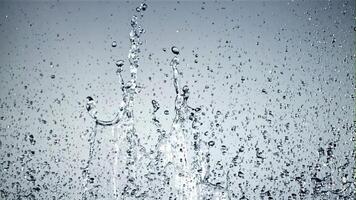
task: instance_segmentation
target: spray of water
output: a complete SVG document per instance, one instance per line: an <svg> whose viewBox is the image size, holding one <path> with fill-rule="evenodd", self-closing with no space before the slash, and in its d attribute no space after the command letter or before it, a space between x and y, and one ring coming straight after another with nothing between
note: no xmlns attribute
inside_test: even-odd
<svg viewBox="0 0 356 200"><path fill-rule="evenodd" d="M153 111L152 116L152 122L156 128L158 136L158 140L153 150L147 151L141 144L135 128L134 117L134 100L139 88L137 81L137 70L139 66L139 58L141 42L140 37L145 30L137 23L143 18L143 13L147 8L147 4L143 3L136 9L138 16L134 15L131 20L130 43L131 44L128 56L130 68L130 80L125 82L122 74L124 63L123 59L116 61L117 73L120 77L123 96L120 107L115 116L112 120L104 120L98 119L95 101L92 97L87 97L87 103L86 107L89 114L95 121L95 126L89 137L89 158L83 170L84 189L82 199L86 200L95 196L95 189L101 185L95 185L89 169L95 156L95 144L98 126L112 126L115 139L115 145L116 156L113 168L113 174L114 198L119 199L168 199L187 200L210 199L232 199L233 195L229 187L231 183L229 170L222 173L225 178L223 182L212 182L211 173L212 169L211 162L211 156L208 149L203 149L204 143L201 138L203 134L200 129L201 121L201 107L192 107L188 105L189 89L187 85L181 86L179 76L180 52L178 47L174 46L170 49L174 56L169 64L172 70L175 95L175 110L173 121L168 131L164 130L156 114L160 107L158 100L152 100ZM342 198L344 193L349 189L352 183L342 179L343 187L338 189L331 187L333 181L330 173L320 179L317 173L321 166L314 166L314 171L310 180L313 186L312 196L317 197L335 195ZM299 196L304 197L311 193L305 187L306 181L305 174L302 174L294 179L300 187ZM326 162L331 170L333 163L333 143L329 143L326 153L327 158ZM264 161L263 152L255 145L257 165L261 165ZM260 194L261 198L270 197L271 193L262 188ZM118 152L125 152L124 156L120 155L120 162L124 162L124 169L119 169L119 157ZM241 199L246 199L243 186L239 185L242 195ZM209 141L206 146L214 146L214 141ZM321 158L325 155L324 150L319 151ZM239 171L238 176L243 178L243 173ZM237 164L237 159L233 158L232 163ZM226 152L225 145L222 150ZM142 168L146 169L142 174ZM124 175L118 178L118 174ZM345 162L345 167L349 164Z"/></svg>
<svg viewBox="0 0 356 200"><path fill-rule="evenodd" d="M197 199L205 199L204 194L221 199L227 192L227 187L216 185L209 183L209 153L202 153L200 148L201 142L199 128L200 123L197 116L202 108L192 108L187 103L189 96L189 89L187 85L181 87L179 80L179 49L174 46L171 49L174 56L170 64L173 74L173 83L176 95L175 100L175 115L171 128L167 133L163 128L155 114L160 107L156 100L152 100L153 112L153 122L156 127L159 138L154 151L149 153L145 149L141 144L136 133L133 114L135 94L137 93L137 73L141 41L140 37L144 30L138 24L138 20L142 18L142 11L146 10L147 5L143 3L135 10L140 13L139 17L133 16L131 20L130 40L131 46L128 57L131 76L129 81L125 82L121 73L125 61L119 60L115 63L118 68L117 73L121 80L121 86L123 94L123 99L119 110L112 120L102 120L97 117L98 112L96 108L94 99L91 97L87 97L87 110L90 116L95 120L96 124L89 141L90 146L88 163L83 169L84 181L84 188L83 199L88 199L88 194L94 196L88 186L91 181L90 174L88 170L94 155L94 146L97 126L119 126L126 137L127 149L125 173L126 177L126 184L122 191L116 189L119 185L115 178L113 181L115 192L114 196L118 198L144 198L161 196L161 198L186 199L192 200ZM148 158L147 172L144 176L147 180L139 180L137 173L138 167L142 167L142 158ZM117 153L119 150L119 142L123 138L116 134L117 139L115 147ZM114 165L114 174L118 173L117 159ZM188 137L193 132L194 138L192 142ZM146 183L147 190L143 191L142 186ZM202 166L205 159L207 166Z"/></svg>
<svg viewBox="0 0 356 200"><path fill-rule="evenodd" d="M121 85L123 96L119 110L113 120L104 120L98 119L97 114L98 112L93 97L87 97L87 103L86 107L89 114L95 121L96 126L120 126L126 138L127 146L125 161L126 161L126 167L124 172L127 178L126 183L121 194L118 194L115 188L114 196L119 197L118 195L140 197L141 193L139 186L136 182L137 179L135 171L136 164L139 156L139 153L144 151L144 149L141 145L135 130L133 112L135 96L139 88L137 85L137 70L139 66L139 57L140 47L142 43L140 39L141 34L144 33L144 29L139 26L138 22L143 16L143 14L139 12L146 10L147 5L143 3L136 10L141 15L134 15L131 20L131 30L129 35L131 44L128 56L128 60L130 65L130 81L125 82L121 73L122 71L123 62L120 60L116 62L117 68L118 66L117 72L121 80ZM84 188L83 199L87 199L90 194L88 185L91 179L88 170L93 157L95 137L96 137L96 129L95 129L89 140L90 144L89 157L87 164L84 168L84 181L85 179ZM119 142L121 138L117 133L117 142ZM114 173L117 173L116 166L114 166ZM117 185L116 179L113 184ZM118 145L116 145L116 149L119 149ZM115 162L117 165L117 160Z"/></svg>

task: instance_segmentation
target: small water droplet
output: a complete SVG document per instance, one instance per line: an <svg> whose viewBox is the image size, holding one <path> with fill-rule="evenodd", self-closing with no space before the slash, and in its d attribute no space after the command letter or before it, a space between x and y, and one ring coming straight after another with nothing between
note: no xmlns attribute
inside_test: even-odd
<svg viewBox="0 0 356 200"><path fill-rule="evenodd" d="M33 135L31 135L33 134L29 135L29 140L31 144L31 145L35 145L36 144L36 140L35 140Z"/></svg>
<svg viewBox="0 0 356 200"><path fill-rule="evenodd" d="M117 42L115 41L112 42L112 47L116 47L117 46Z"/></svg>
<svg viewBox="0 0 356 200"><path fill-rule="evenodd" d="M89 183L94 183L94 178L92 177L89 178Z"/></svg>
<svg viewBox="0 0 356 200"><path fill-rule="evenodd" d="M90 96L89 95L86 99L88 100L86 101L93 101L93 98Z"/></svg>
<svg viewBox="0 0 356 200"><path fill-rule="evenodd" d="M165 115L169 115L169 111L167 110L165 110L164 113Z"/></svg>
<svg viewBox="0 0 356 200"><path fill-rule="evenodd" d="M189 91L189 87L186 85L184 85L182 90L183 90L184 93L187 93Z"/></svg>
<svg viewBox="0 0 356 200"><path fill-rule="evenodd" d="M86 108L90 115L95 118L96 117L97 109L96 111L96 106L94 100L91 96L89 96L86 98L87 100Z"/></svg>
<svg viewBox="0 0 356 200"><path fill-rule="evenodd" d="M115 63L117 67L122 67L124 64L124 60L117 60Z"/></svg>
<svg viewBox="0 0 356 200"><path fill-rule="evenodd" d="M142 11L145 11L147 8L147 4L146 3L142 3L141 6Z"/></svg>
<svg viewBox="0 0 356 200"><path fill-rule="evenodd" d="M196 112L198 112L202 110L200 109L202 108L198 107L193 110Z"/></svg>
<svg viewBox="0 0 356 200"><path fill-rule="evenodd" d="M175 46L171 47L172 54L173 53L177 55L179 54L179 49Z"/></svg>
<svg viewBox="0 0 356 200"><path fill-rule="evenodd" d="M157 111L160 107L158 102L156 100L152 100L152 104L153 106L154 112L158 112Z"/></svg>
<svg viewBox="0 0 356 200"><path fill-rule="evenodd" d="M214 147L215 143L214 141L210 141L209 140L208 145L212 147L213 145Z"/></svg>

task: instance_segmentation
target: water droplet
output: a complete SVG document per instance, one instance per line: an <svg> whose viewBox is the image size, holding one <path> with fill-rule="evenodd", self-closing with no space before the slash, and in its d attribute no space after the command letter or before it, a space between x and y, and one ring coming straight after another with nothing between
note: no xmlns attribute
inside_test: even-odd
<svg viewBox="0 0 356 200"><path fill-rule="evenodd" d="M215 143L214 141L210 141L209 140L208 145L212 147L213 145L214 147Z"/></svg>
<svg viewBox="0 0 356 200"><path fill-rule="evenodd" d="M171 49L172 53L176 54L177 56L179 54L179 50L176 46L172 46Z"/></svg>
<svg viewBox="0 0 356 200"><path fill-rule="evenodd" d="M35 140L33 135L31 135L33 134L29 135L29 140L31 144L31 145L35 145L36 144L36 140Z"/></svg>
<svg viewBox="0 0 356 200"><path fill-rule="evenodd" d="M152 100L152 103L154 110L153 112L157 112L160 107L158 102L156 100Z"/></svg>
<svg viewBox="0 0 356 200"><path fill-rule="evenodd" d="M89 95L86 99L88 100L86 101L93 101L93 98L90 96Z"/></svg>
<svg viewBox="0 0 356 200"><path fill-rule="evenodd" d="M131 22L131 26L134 27L137 25L137 17L135 14L133 17L132 15ZM130 35L130 37L133 37L134 35L134 30L131 30Z"/></svg>
<svg viewBox="0 0 356 200"><path fill-rule="evenodd" d="M169 110L165 110L164 113L165 115L169 115Z"/></svg>
<svg viewBox="0 0 356 200"><path fill-rule="evenodd" d="M94 183L94 178L92 177L90 177L89 180L90 183Z"/></svg>
<svg viewBox="0 0 356 200"><path fill-rule="evenodd" d="M115 41L113 41L111 45L113 46L111 47L116 47L117 46L117 42Z"/></svg>
<svg viewBox="0 0 356 200"><path fill-rule="evenodd" d="M89 114L94 118L96 118L97 111L96 106L94 100L91 96L89 96L86 98L87 100L86 108Z"/></svg>
<svg viewBox="0 0 356 200"><path fill-rule="evenodd" d="M122 60L117 60L115 64L116 64L117 67L120 67L124 65L124 61Z"/></svg>
<svg viewBox="0 0 356 200"><path fill-rule="evenodd" d="M189 87L186 85L184 85L182 90L183 90L184 93L187 93L189 91Z"/></svg>
<svg viewBox="0 0 356 200"><path fill-rule="evenodd" d="M141 6L142 11L145 11L147 8L147 4L146 3L142 3Z"/></svg>

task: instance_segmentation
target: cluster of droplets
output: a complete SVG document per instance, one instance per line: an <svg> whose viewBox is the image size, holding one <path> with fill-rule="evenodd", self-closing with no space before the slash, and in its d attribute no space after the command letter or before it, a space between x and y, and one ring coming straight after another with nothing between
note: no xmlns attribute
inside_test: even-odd
<svg viewBox="0 0 356 200"><path fill-rule="evenodd" d="M137 87L137 73L139 57L140 36L144 31L137 23L137 16L133 16L131 22L132 29L130 33L130 38L131 46L128 57L130 68L131 80L125 83L121 74L124 64L124 60L117 60L115 63L117 67L117 73L120 77L122 85L123 97L122 105L114 120L109 121L99 120L97 117L97 111L93 97L87 97L87 103L86 107L89 114L95 120L97 125L106 125L125 124L124 132L127 136L127 140L128 146L126 159L127 179L127 183L120 195L135 197L135 198L161 195L161 198L169 197L172 198L195 199L226 196L228 193L228 186L224 187L210 183L209 178L210 169L209 164L209 154L201 151L200 147L202 142L200 138L199 123L200 125L198 114L201 110L199 107L195 108L190 107L187 103L189 96L189 87L185 85L181 87L179 81L179 49L175 46L171 47L171 52L175 55L170 63L173 75L173 83L176 95L175 100L175 116L170 130L166 132L163 128L155 113L160 109L160 105L156 100L152 100L153 112L152 121L157 128L158 140L155 151L147 153L140 144L134 128L133 119L133 102ZM143 187L136 183L138 178L135 172L141 163L137 159L137 155L140 151L145 155L151 155L148 167L148 172L143 176L149 181L156 180L157 184L148 184L148 190L144 191L140 191ZM90 138L90 151L89 160L84 170L88 183L92 180L89 176L88 168L93 155L93 142L96 138ZM146 3L136 9L138 13L147 9ZM207 165L205 171L202 170L204 161ZM189 133L193 133L194 138L189 138ZM169 110L165 110L166 115ZM87 183L85 187L87 191Z"/></svg>
<svg viewBox="0 0 356 200"><path fill-rule="evenodd" d="M184 49L195 49L184 59L178 57L183 53L177 47L163 48L163 52L150 53L148 62L154 62L155 69L150 71L150 86L155 91L145 90L147 97L153 95L151 112L152 126L135 127L145 129L141 136L134 128L133 103L140 86L135 79L139 65L139 36L145 31L139 27L140 18L147 8L146 3L137 7L131 22L130 42L131 46L129 58L119 58L114 64L123 98L112 120L103 120L97 108L95 98L88 96L86 106L88 113L83 114L83 103L76 100L93 85L78 77L91 68L81 70L83 59L79 59L77 70L61 73L72 59L55 60L74 50L77 45L70 44L65 52L60 49L81 34L80 29L72 29L65 33L45 34L51 28L44 18L44 26L36 26L36 16L47 9L47 5L21 7L5 3L2 8L10 13L0 24L0 34L10 37L4 40L4 53L9 59L1 60L2 87L0 101L1 117L0 154L0 199L77 199L82 191L84 199L289 199L353 199L355 185L351 173L354 163L354 155L351 151L354 141L354 123L351 116L353 108L353 83L355 78L352 65L355 57L352 46L346 39L353 27L346 18L350 18L353 9L352 2L329 2L316 5L288 2L288 8L295 21L307 19L307 23L279 23L268 19L267 4L255 13L241 9L237 15L226 15L231 9L222 2L215 2L218 7L202 4L202 12L194 12L195 16L209 23L195 23L200 20L185 20L186 16L173 21L183 25L176 32L194 33L195 41L186 45ZM158 78L168 69L172 73L176 93L172 111L162 103L172 97L160 83L172 77L165 73L165 79ZM79 6L77 12L63 12L54 20L67 27L73 22L72 14L80 14L84 9ZM159 69L159 65L165 62L159 53L168 53L174 58L167 68ZM55 36L56 56L52 58L43 50L52 45L51 36ZM29 60L22 50L37 50L41 57L35 55ZM14 26L19 27L17 44L11 37ZM177 2L177 8L168 11L170 15L184 7L185 2ZM122 42L111 41L109 51L116 50ZM90 129L85 122L88 114L96 124ZM201 24L213 32L194 32ZM164 120L174 116L174 124L166 128ZM56 16L56 10L64 6L51 5L52 16ZM166 9L159 9L159 4L156 14L167 16ZM181 86L178 79L184 72L186 79ZM83 44L87 37L82 35L77 42ZM201 103L205 105L194 108L188 105ZM152 151L144 149L154 144L158 140ZM89 146L83 157L82 149L85 145ZM178 64L188 61L183 70ZM138 122L147 125L147 121L136 118ZM145 138L143 147L137 137ZM111 127L113 136L106 134ZM122 76L126 71L133 76ZM263 56L269 51L269 59ZM88 59L89 67L94 62ZM161 35L166 32L162 26ZM78 182L84 183L84 190ZM141 105L148 102L137 101ZM135 113L143 113L146 108ZM336 30L337 34L327 33ZM194 47L198 41L200 47ZM97 59L99 65L103 60Z"/></svg>
<svg viewBox="0 0 356 200"><path fill-rule="evenodd" d="M126 166L124 174L126 175L126 184L122 189L122 191L116 192L116 187L115 189L116 197L119 198L119 195L135 197L137 198L145 194L145 192L141 192L139 185L135 182L138 178L136 173L137 167L138 154L142 151L144 152L144 148L140 144L138 137L136 134L133 119L134 119L133 112L134 97L137 92L138 87L137 84L137 70L139 66L139 59L140 47L143 43L139 40L141 35L145 30L138 25L138 20L142 18L144 14L138 16L134 15L131 20L131 30L129 34L130 44L130 48L128 56L128 59L130 67L130 80L125 83L122 73L124 64L124 60L117 60L114 64L118 67L116 72L119 76L121 81L121 86L123 94L123 99L119 109L113 120L100 120L97 116L98 112L93 98L89 96L87 98L86 108L89 114L95 121L96 125L109 126L117 125L122 128L123 133L126 137L127 146L126 154L124 158L126 161ZM95 150L94 145L96 134L96 127L89 140L90 144L89 157L87 164L83 169L83 176L85 181L84 186L84 191L82 197L84 200L96 195L91 193L91 189L89 188L89 184L94 182L88 170ZM147 7L143 2L137 10L137 12L145 11ZM119 133L116 133L116 138L120 139ZM118 44L114 41L112 45L114 47ZM114 184L118 185L117 181L114 177ZM117 157L114 159L122 159ZM116 168L119 166L114 166L112 167Z"/></svg>
<svg viewBox="0 0 356 200"><path fill-rule="evenodd" d="M141 3L140 6L136 7L136 11L138 12L145 11L147 8L147 4L145 3Z"/></svg>
<svg viewBox="0 0 356 200"><path fill-rule="evenodd" d="M170 130L164 130L161 123L156 114L161 107L156 99L151 101L153 107L152 120L158 135L158 141L153 151L147 151L141 145L135 131L133 119L133 109L134 97L139 87L137 83L137 71L139 67L140 35L145 32L137 23L139 18L147 8L147 4L142 4L135 9L141 15L132 17L131 22L130 42L131 46L128 57L128 61L130 65L130 80L125 83L122 74L125 61L120 59L115 62L117 69L116 73L120 76L123 95L123 99L118 113L113 120L107 121L98 119L95 103L92 97L87 98L87 109L90 115L95 120L97 125L110 126L119 124L126 136L128 147L125 157L126 161L126 184L116 197L122 195L126 197L141 198L199 199L228 199L237 198L237 194L230 190L231 175L243 181L246 174L242 167L243 159L241 155L250 150L255 159L253 163L255 168L263 168L266 163L268 153L258 142L249 146L241 145L236 153L232 158L230 163L226 164L219 160L213 164L209 150L218 149L224 157L231 152L225 144L219 146L217 133L225 133L222 124L228 117L235 117L246 110L223 113L221 111L217 111L210 125L210 133L200 130L200 115L205 115L200 107L194 108L188 105L190 91L187 85L181 86L179 80L179 67L180 61L178 57L181 51L175 46L170 48L174 56L170 63L173 76L173 83L175 91L175 114ZM331 197L348 198L352 184L340 169L341 181L341 188L335 189L331 173L319 174L320 170L323 166L318 163L314 166L310 164L310 174L303 172L294 176L291 181L298 186L298 194L292 193L287 199L306 198L309 196L329 198ZM335 143L331 141L325 149L318 149L319 153L324 160L324 167L331 171L335 166L333 162L334 158L333 152L335 148ZM273 199L274 193L267 186L252 189L262 198ZM265 120L267 126L271 127L275 113L265 108L264 114L259 115L257 120ZM237 185L240 190L240 199L247 199L247 192L250 182L246 181ZM148 172L141 176L137 174L137 168L146 167ZM280 174L281 178L289 177L292 172L286 169ZM247 117L242 125L245 131L252 120ZM251 80L243 76L237 87ZM261 131L264 140L268 140L268 131ZM245 142L251 145L252 135L248 134ZM262 88L260 92L264 95L270 94L268 89ZM194 62L198 64L198 54L194 53ZM278 150L282 151L282 144L276 141ZM91 144L89 160L93 157L93 148ZM142 157L147 160L147 165L143 166L141 162ZM238 126L232 126L231 132L236 132ZM265 176L269 180L274 180L273 175ZM210 137L208 141L203 141L202 136ZM237 167L241 168L235 173L230 172ZM287 130L291 127L288 122L285 126ZM111 45L114 47L118 44L114 41ZM169 111L165 109L164 114L168 115ZM272 78L268 77L268 82L272 82ZM85 171L85 176L89 177L89 173ZM349 163L345 163L344 168L348 167ZM209 66L208 71L214 72ZM90 177L87 182L93 182ZM232 91L233 84L229 87ZM284 140L289 140L287 135ZM96 139L91 139L90 144ZM140 180L143 176L146 180ZM296 113L295 117L300 117ZM287 167L292 164L287 163ZM147 184L144 188L142 184ZM205 89L209 89L208 85Z"/></svg>

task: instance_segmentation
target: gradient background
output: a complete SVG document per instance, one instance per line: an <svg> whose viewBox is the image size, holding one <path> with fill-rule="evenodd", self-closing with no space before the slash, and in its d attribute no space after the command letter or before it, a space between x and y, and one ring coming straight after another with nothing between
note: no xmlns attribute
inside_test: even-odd
<svg viewBox="0 0 356 200"><path fill-rule="evenodd" d="M316 174L320 178L331 172L332 181L322 188L329 191L344 187L342 181L353 182L354 156L353 152L354 80L354 51L355 47L354 18L355 1L223 1L219 2L207 1L149 1L142 25L146 32L142 37L143 42L138 79L143 88L136 98L136 128L143 144L147 149L152 148L158 138L151 120L151 100L156 99L161 105L158 115L165 129L169 129L174 113L174 90L169 62L173 55L169 49L174 45L180 48L180 60L181 82L189 86L191 93L188 105L202 107L206 114L204 123L209 132L204 141L215 140L215 146L210 148L213 162L221 161L226 169L236 156L238 164L230 169L233 173L243 172L244 177L233 176L230 187L234 198L260 199L260 191L269 191L274 199L285 199L295 193L300 200L301 185L297 181L301 176L308 191L304 199L337 199L336 195L312 197L313 184L311 178L318 164L322 167ZM98 102L99 118L111 119L119 107L121 96L119 80L116 74L115 59L125 59L128 68L127 57L129 46L130 20L140 2L91 2L87 1L69 2L16 2L0 1L0 199L13 199L33 193L36 199L79 199L82 191L81 169L88 158L89 147L88 138L95 123L85 111L86 96L93 96ZM100 128L96 145L95 162L91 170L97 177L101 199L111 199L113 188L111 182L112 128ZM319 156L318 148L328 149L330 141L335 147L329 155ZM260 165L256 153L256 147L263 151L264 162ZM353 184L343 193L349 200L354 189ZM110 47L113 40L118 42L117 48ZM221 151L221 145L227 146L227 154ZM219 123L219 128L209 128L211 124ZM170 110L170 115L163 114L164 110ZM237 153L243 145L245 152ZM31 133L35 141L30 138Z"/></svg>

